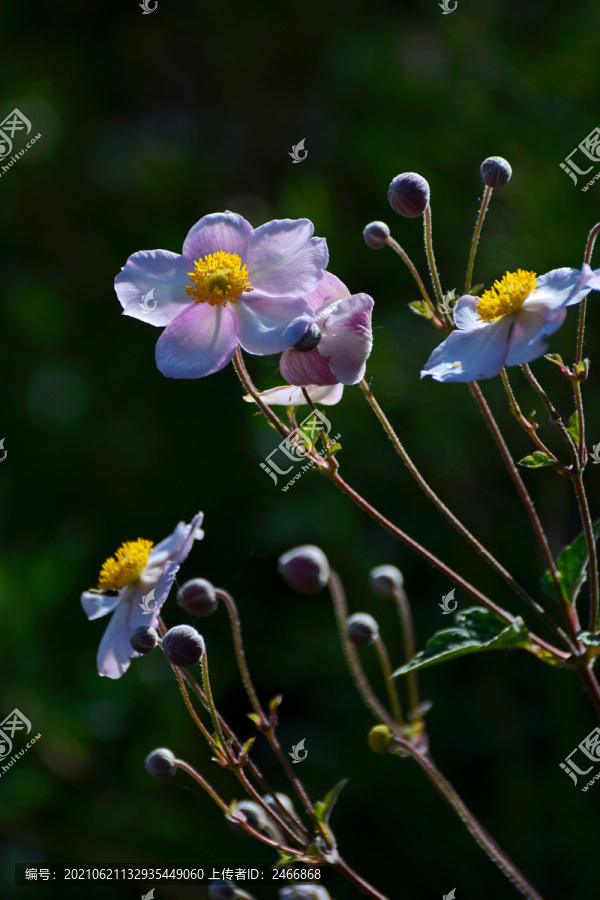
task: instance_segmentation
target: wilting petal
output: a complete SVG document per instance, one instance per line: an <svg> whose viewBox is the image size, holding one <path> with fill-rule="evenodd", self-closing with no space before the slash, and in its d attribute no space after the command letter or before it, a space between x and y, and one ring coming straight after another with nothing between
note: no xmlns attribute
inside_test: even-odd
<svg viewBox="0 0 600 900"><path fill-rule="evenodd" d="M86 591L81 596L81 602L85 613L89 620L94 620L114 611L121 599L126 589L122 588L113 595L109 594L92 591Z"/></svg>
<svg viewBox="0 0 600 900"><path fill-rule="evenodd" d="M274 296L296 296L305 295L315 289L323 278L328 261L328 251L325 239L312 237L314 230L313 223L306 219L295 220L283 219L269 222L254 230L249 239L244 261L247 265L251 284L258 292Z"/></svg>
<svg viewBox="0 0 600 900"><path fill-rule="evenodd" d="M341 300L326 320L320 343L316 349L319 354L329 360L329 365L335 377L343 384L356 384L364 377L367 359L372 349L372 334L371 319L374 303L371 297L361 293Z"/></svg>
<svg viewBox="0 0 600 900"><path fill-rule="evenodd" d="M174 378L200 378L218 371L228 364L234 355L237 344L234 316L229 306L212 306L207 303L194 303L185 310L167 327L158 340L156 348L156 361L158 369L166 376Z"/></svg>
<svg viewBox="0 0 600 900"><path fill-rule="evenodd" d="M252 227L241 215L226 211L227 212L206 215L194 225L186 237L183 247L183 255L194 261L219 251L234 253L244 259L248 240L252 232Z"/></svg>
<svg viewBox="0 0 600 900"><path fill-rule="evenodd" d="M500 372L505 363L508 352L508 340L513 321L511 316L506 316L498 321L470 331L456 331L450 334L448 338L433 351L421 373L421 377L429 375L440 382L468 382L492 377Z"/></svg>
<svg viewBox="0 0 600 900"><path fill-rule="evenodd" d="M138 624L149 624L145 621L137 622L135 611L128 597L127 598L119 603L104 634L98 650L97 659L98 671L100 675L115 679L120 677L129 667L131 659L140 655L130 645L129 638ZM140 608L136 608L141 612Z"/></svg>
<svg viewBox="0 0 600 900"><path fill-rule="evenodd" d="M308 404L301 387L286 385L261 392L260 396L267 405L301 406ZM332 385L322 386L304 386L313 404L334 405L341 400L343 393L343 385L337 383ZM253 397L248 394L243 398L248 402L254 402Z"/></svg>
<svg viewBox="0 0 600 900"><path fill-rule="evenodd" d="M190 283L188 272L194 269L192 263L184 256L163 250L140 251L130 256L122 270L115 278L115 289L125 314L157 326L167 325L187 306L192 302L192 298L186 292L186 285Z"/></svg>
<svg viewBox="0 0 600 900"><path fill-rule="evenodd" d="M308 305L316 315L322 307L327 305L330 301L342 299L350 296L350 292L346 286L335 276L329 272L325 272L324 276L318 287L304 297Z"/></svg>
<svg viewBox="0 0 600 900"><path fill-rule="evenodd" d="M334 385L338 380L332 371L328 360L319 353L317 348L307 352L301 352L292 348L285 351L281 357L279 366L282 376L292 385L306 386L311 385Z"/></svg>
<svg viewBox="0 0 600 900"><path fill-rule="evenodd" d="M280 352L296 343L305 333L313 317L304 300L298 297L275 297L264 296L254 291L240 296L235 307L237 318L237 338L240 344L247 352L257 355L266 355Z"/></svg>

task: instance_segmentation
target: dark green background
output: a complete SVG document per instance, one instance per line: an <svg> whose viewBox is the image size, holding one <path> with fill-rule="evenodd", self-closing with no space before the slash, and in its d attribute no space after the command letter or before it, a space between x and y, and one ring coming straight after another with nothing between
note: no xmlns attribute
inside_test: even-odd
<svg viewBox="0 0 600 900"><path fill-rule="evenodd" d="M163 379L153 363L158 330L121 316L112 281L130 254L141 248L180 249L188 229L204 214L230 208L257 225L272 218L309 216L330 247L330 268L354 291L368 291L376 300L369 378L407 447L448 503L535 595L543 567L522 510L466 387L419 381L418 372L440 336L406 309L419 296L406 269L391 251L369 251L360 234L368 220L385 219L426 277L420 220L400 220L386 205L386 187L397 172L416 169L431 181L435 248L445 290L461 286L481 189L479 164L497 153L513 163L514 179L495 195L483 235L474 279L489 284L508 269L546 270L580 264L587 232L600 216L600 184L582 194L558 165L598 123L600 9L594 1L564 4L459 1L457 11L444 17L435 0L397 5L379 1L301 0L294 4L160 0L156 13L144 17L135 0L118 3L34 2L3 7L1 114L20 107L43 138L0 179L2 384L0 431L8 456L0 466L0 615L2 642L0 713L20 707L43 737L0 781L1 897L137 897L143 889L12 887L13 861L79 866L147 864L269 867L273 854L232 836L209 801L184 776L163 784L147 776L142 761L151 748L165 744L195 765L230 799L238 794L232 779L209 762L160 653L139 662L117 683L97 677L94 655L106 622L88 623L78 602L81 591L95 583L100 564L126 539L165 537L178 521L204 509L206 534L181 571L182 579L201 574L232 591L239 602L249 658L261 698L282 692L281 739L285 749L305 737L309 758L297 769L315 799L345 775L350 778L333 819L342 852L356 869L392 898L439 898L455 886L458 899L517 897L410 761L372 755L365 744L370 719L348 678L327 596L301 598L286 588L274 569L279 553L300 542L320 543L348 586L350 607L377 615L395 664L402 656L392 607L368 594L367 575L373 565L392 561L404 571L420 644L446 622L437 604L452 585L373 524L323 478L308 474L283 495L258 466L275 444L274 435L245 403L232 367L201 382ZM581 797L558 764L595 726L594 714L575 677L515 652L468 658L424 674L421 692L435 702L428 719L434 757L481 819L548 900L592 897L598 874L596 791ZM515 613L525 611L433 510L407 476L356 387L331 411L334 428L342 434L341 473L386 514ZM203 623L219 707L244 736L251 734L223 612ZM553 472L526 475L556 550L578 533L569 485ZM518 459L530 448L508 415L499 384L484 384ZM573 402L558 370L542 360L534 367L564 414ZM585 389L590 445L600 441L596 370ZM249 361L261 388L279 383L276 358ZM599 335L596 293L589 308L586 353L596 356ZM576 312L551 344L572 358ZM281 790L285 783L259 742L255 755ZM157 888L157 898L201 897L198 888ZM513 379L527 413L537 405L516 370ZM304 137L309 158L295 166L287 153ZM594 514L598 516L598 469L587 472ZM339 899L359 896L353 887L335 880L331 894ZM163 611L168 624L186 620L172 598ZM256 893L266 900L276 893L266 886Z"/></svg>

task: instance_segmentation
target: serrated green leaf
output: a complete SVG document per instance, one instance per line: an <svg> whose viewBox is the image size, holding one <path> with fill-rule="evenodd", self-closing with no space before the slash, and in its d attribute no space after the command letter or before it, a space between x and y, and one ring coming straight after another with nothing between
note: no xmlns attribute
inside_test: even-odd
<svg viewBox="0 0 600 900"><path fill-rule="evenodd" d="M473 607L459 612L455 616L456 626L436 632L428 642L425 648L406 664L393 673L393 677L471 653L498 649L523 648L530 646L528 631L522 618L516 617L509 623L493 611L480 607Z"/></svg>
<svg viewBox="0 0 600 900"><path fill-rule="evenodd" d="M432 319L433 315L431 309L429 305L423 301L413 301L408 304L409 308L416 314L424 317L428 319Z"/></svg>
<svg viewBox="0 0 600 900"><path fill-rule="evenodd" d="M563 599L568 603L573 604L587 578L587 569L589 561L585 533L582 533L569 545L564 549L556 561L559 583ZM549 571L546 571L542 578L542 587L550 597L556 598L556 593L554 583ZM597 540L600 530L600 519L593 524L594 539Z"/></svg>
<svg viewBox="0 0 600 900"><path fill-rule="evenodd" d="M522 466L535 469L552 465L554 461L548 457L548 455L541 451L536 451L531 455L527 456L517 463Z"/></svg>
<svg viewBox="0 0 600 900"><path fill-rule="evenodd" d="M579 442L579 418L576 410L571 416L567 427L567 431L574 441L578 444Z"/></svg>
<svg viewBox="0 0 600 900"><path fill-rule="evenodd" d="M600 647L600 634L583 631L577 634L576 637L578 641L589 647Z"/></svg>
<svg viewBox="0 0 600 900"><path fill-rule="evenodd" d="M331 813L341 791L349 780L346 777L336 784L325 796L322 800L315 803L314 809L316 818L320 825L328 827Z"/></svg>

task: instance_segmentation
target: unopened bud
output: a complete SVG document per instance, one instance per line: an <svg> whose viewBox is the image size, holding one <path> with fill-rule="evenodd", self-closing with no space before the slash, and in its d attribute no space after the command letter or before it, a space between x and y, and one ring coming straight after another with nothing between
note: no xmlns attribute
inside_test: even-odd
<svg viewBox="0 0 600 900"><path fill-rule="evenodd" d="M219 879L210 884L208 888L208 894L209 900L235 900L236 894L236 889L234 884L231 880Z"/></svg>
<svg viewBox="0 0 600 900"><path fill-rule="evenodd" d="M372 726L368 734L368 744L371 750L379 754L385 754L387 752L392 740L392 733L388 726L383 724Z"/></svg>
<svg viewBox="0 0 600 900"><path fill-rule="evenodd" d="M140 626L134 630L130 637L130 645L136 652L144 654L148 653L154 649L158 642L158 635L156 629L150 626Z"/></svg>
<svg viewBox="0 0 600 900"><path fill-rule="evenodd" d="M395 592L399 591L403 586L403 576L399 569L392 565L383 565L373 568L369 575L369 581L372 591L380 597L390 596Z"/></svg>
<svg viewBox="0 0 600 900"><path fill-rule="evenodd" d="M329 579L329 564L327 558L321 549L313 545L302 545L287 552L280 557L278 563L278 570L290 587L303 594L315 594L323 588Z"/></svg>
<svg viewBox="0 0 600 900"><path fill-rule="evenodd" d="M197 578L188 581L182 586L177 595L177 601L178 605L193 616L207 616L213 613L217 609L218 603L214 587L207 579Z"/></svg>
<svg viewBox="0 0 600 900"><path fill-rule="evenodd" d="M389 227L383 222L379 221L373 221L366 226L363 231L363 236L366 244L373 249L379 249L385 246L390 235Z"/></svg>
<svg viewBox="0 0 600 900"><path fill-rule="evenodd" d="M395 212L406 217L416 217L424 213L429 204L430 198L430 188L428 183L419 173L407 172L397 175L392 181L388 190L388 201Z"/></svg>
<svg viewBox="0 0 600 900"><path fill-rule="evenodd" d="M364 613L355 613L347 620L346 631L348 639L357 646L367 646L373 643L379 637L379 631L377 622L370 614Z"/></svg>
<svg viewBox="0 0 600 900"><path fill-rule="evenodd" d="M145 761L145 767L150 774L157 778L167 778L173 776L176 770L174 753L167 748L158 748L151 752L147 757Z"/></svg>
<svg viewBox="0 0 600 900"><path fill-rule="evenodd" d="M487 186L494 188L501 187L507 184L512 175L512 169L509 163L503 157L489 157L482 162L480 169L482 179Z"/></svg>
<svg viewBox="0 0 600 900"><path fill-rule="evenodd" d="M260 831L264 829L267 824L267 818L263 809L256 803L252 801L241 801L233 806L234 811L243 813L245 821L255 830ZM242 837L249 837L248 833L240 823L232 819L228 819L228 824L231 831L235 834Z"/></svg>
<svg viewBox="0 0 600 900"><path fill-rule="evenodd" d="M203 637L196 629L188 625L177 625L167 631L162 642L162 649L170 663L182 667L188 667L198 663L204 654L205 646Z"/></svg>

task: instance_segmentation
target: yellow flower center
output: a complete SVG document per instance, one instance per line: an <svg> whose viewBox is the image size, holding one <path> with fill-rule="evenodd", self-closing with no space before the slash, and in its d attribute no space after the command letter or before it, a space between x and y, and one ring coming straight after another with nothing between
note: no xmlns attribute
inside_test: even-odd
<svg viewBox="0 0 600 900"><path fill-rule="evenodd" d="M251 291L252 289L248 276L247 268L237 254L220 251L209 255L194 262L194 272L188 273L193 284L186 286L186 292L196 298L195 302L207 302L211 305L223 305L228 301L236 303L237 297L243 292Z"/></svg>
<svg viewBox="0 0 600 900"><path fill-rule="evenodd" d="M536 277L535 273L518 269L516 273L507 272L503 278L495 281L491 288L485 291L479 299L476 308L481 319L485 321L494 321L505 315L515 313L536 287Z"/></svg>
<svg viewBox="0 0 600 900"><path fill-rule="evenodd" d="M147 564L153 542L139 538L137 540L123 543L114 556L107 559L103 564L99 575L98 590L110 590L119 589L133 584L138 581Z"/></svg>

